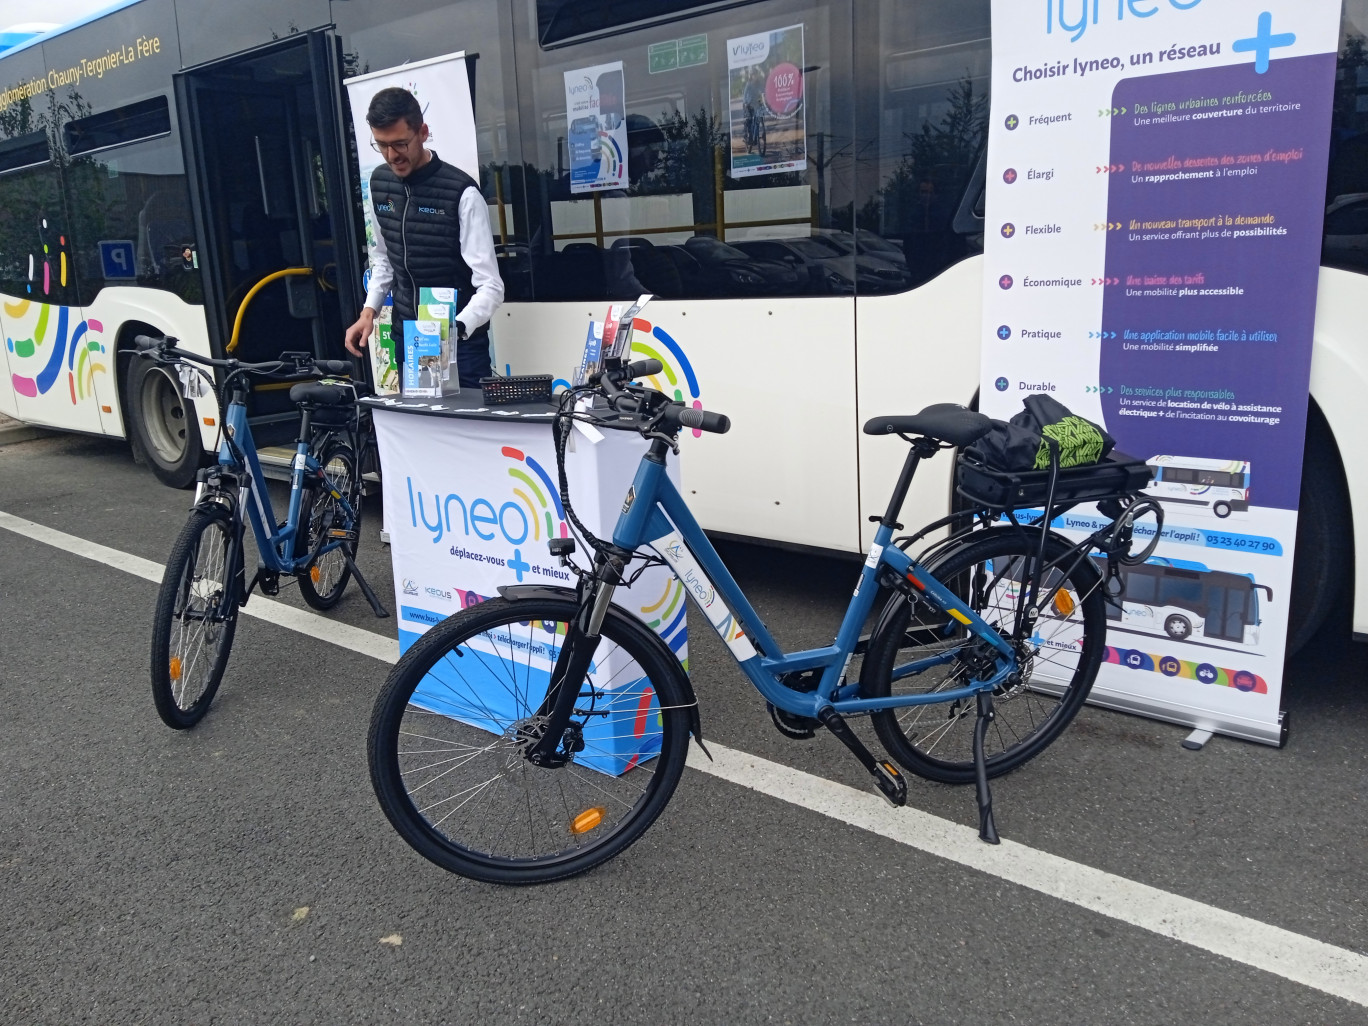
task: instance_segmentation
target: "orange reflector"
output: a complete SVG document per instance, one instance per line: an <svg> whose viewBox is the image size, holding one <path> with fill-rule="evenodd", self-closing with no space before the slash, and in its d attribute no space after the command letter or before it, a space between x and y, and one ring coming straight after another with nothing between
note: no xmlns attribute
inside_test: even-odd
<svg viewBox="0 0 1368 1026"><path fill-rule="evenodd" d="M321 575L319 567L316 564L310 567L309 573L311 581L315 584L319 582Z"/></svg>
<svg viewBox="0 0 1368 1026"><path fill-rule="evenodd" d="M1053 605L1057 613L1063 617L1067 617L1071 615L1075 608L1075 603L1070 593L1067 590L1061 589L1054 594Z"/></svg>
<svg viewBox="0 0 1368 1026"><path fill-rule="evenodd" d="M101 411L104 413L112 413L112 407L107 405L101 405Z"/></svg>
<svg viewBox="0 0 1368 1026"><path fill-rule="evenodd" d="M181 659L177 656L172 656L170 660L169 669L170 680L177 681L181 680L182 668Z"/></svg>
<svg viewBox="0 0 1368 1026"><path fill-rule="evenodd" d="M211 417L202 418L204 426L208 426L212 427L215 426L215 419Z"/></svg>
<svg viewBox="0 0 1368 1026"><path fill-rule="evenodd" d="M607 810L601 807L593 807L576 816L570 825L570 829L573 834L581 834L586 833L600 825Z"/></svg>

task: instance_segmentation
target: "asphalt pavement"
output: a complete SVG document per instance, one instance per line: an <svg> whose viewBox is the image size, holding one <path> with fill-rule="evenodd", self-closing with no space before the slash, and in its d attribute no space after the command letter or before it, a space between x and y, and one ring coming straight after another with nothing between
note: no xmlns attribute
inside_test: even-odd
<svg viewBox="0 0 1368 1026"><path fill-rule="evenodd" d="M771 777L868 793L862 771L832 737L786 741L714 636L695 629L689 647L706 737L768 773L738 783L690 768L662 819L629 851L591 874L542 888L506 889L473 883L425 863L390 830L371 793L364 759L366 723L389 664L261 619L242 620L224 684L207 719L189 733L166 730L151 707L147 661L155 582L26 536L0 522L0 1022L7 1023L1173 1023L1368 1023L1368 998L1338 997L1270 958L1256 965L1215 954L1180 929L1149 928L1085 907L1083 896L1047 893L828 814L765 783ZM1081 867L1243 918L1251 947L1272 934L1324 945L1327 964L1368 953L1368 747L1368 647L1352 644L1344 611L1290 669L1291 740L1283 751L1217 737L1198 753L1180 748L1186 729L1089 707L1049 751L995 785L999 827L1023 858ZM0 446L0 511L146 560L163 561L186 514L191 494L164 488L118 442L59 434ZM782 643L828 644L849 594L855 563L729 544L723 554ZM912 781L910 804L956 830L975 823L972 790ZM394 602L387 555L371 516L359 560L388 606ZM354 587L329 619L393 638L394 621L375 619ZM280 601L305 609L290 588Z"/></svg>

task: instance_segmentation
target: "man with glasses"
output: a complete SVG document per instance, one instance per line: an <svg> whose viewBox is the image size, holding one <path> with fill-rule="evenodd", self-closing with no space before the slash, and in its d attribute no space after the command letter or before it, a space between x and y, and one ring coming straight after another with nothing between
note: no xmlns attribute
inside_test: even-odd
<svg viewBox="0 0 1368 1026"><path fill-rule="evenodd" d="M377 229L366 305L345 336L346 349L359 357L370 339L375 316L389 291L393 294L396 360L403 367L403 334L398 322L415 319L421 287L456 287L458 310L454 324L457 366L462 387L479 388L479 379L492 373L487 324L503 298L503 285L497 266L487 206L477 181L424 146L430 134L417 99L407 90L392 86L377 92L366 113L374 147L386 160L372 172L369 192Z"/></svg>

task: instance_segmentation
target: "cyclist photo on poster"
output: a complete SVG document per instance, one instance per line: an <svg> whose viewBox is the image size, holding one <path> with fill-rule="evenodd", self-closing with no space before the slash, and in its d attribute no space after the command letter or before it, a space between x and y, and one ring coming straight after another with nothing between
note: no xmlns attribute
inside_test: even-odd
<svg viewBox="0 0 1368 1026"><path fill-rule="evenodd" d="M806 135L804 97L804 54L803 25L798 25L728 40L730 135L730 173L734 178L806 169Z"/></svg>

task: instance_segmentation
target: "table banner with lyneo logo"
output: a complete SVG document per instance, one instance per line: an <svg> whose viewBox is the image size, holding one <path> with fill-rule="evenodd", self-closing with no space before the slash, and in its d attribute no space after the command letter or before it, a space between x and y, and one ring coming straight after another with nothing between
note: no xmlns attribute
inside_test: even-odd
<svg viewBox="0 0 1368 1026"><path fill-rule="evenodd" d="M405 653L425 632L452 614L498 596L500 586L538 584L575 588L574 574L548 553L548 540L571 535L557 485L557 469L549 418L494 420L427 415L375 405L374 418L384 477L384 522L390 537L400 649ZM585 727L589 750L577 761L603 771L619 773L651 754L647 749L657 738L654 693L633 660L617 650L595 664L595 684L612 697L605 704L613 713ZM584 433L575 429L567 464L575 513L599 537L609 536L647 444L633 432ZM619 587L613 602L654 629L688 669L686 602L683 588L666 567L652 565L630 587ZM426 697L433 708L498 733L511 713L499 703L511 700L508 688L491 676L478 708L447 710L439 688ZM527 673L549 675L563 633L544 623L546 638L533 630L537 645L509 637L501 640L524 652ZM582 550L575 557L582 567L590 564L593 555ZM463 693L477 671L466 667L462 681ZM500 639L488 638L491 655L499 651Z"/></svg>
<svg viewBox="0 0 1368 1026"><path fill-rule="evenodd" d="M993 0L993 90L987 166L982 410L1009 419L1030 393L1046 393L1109 430L1121 451L1150 463L1156 476L1147 493L1164 504L1166 526L1153 559L1124 571L1124 596L1108 607L1108 649L1092 698L1104 704L1259 741L1280 742L1281 703L1340 14L1340 0ZM1055 523L1065 534L1080 539L1104 521L1082 506Z"/></svg>

